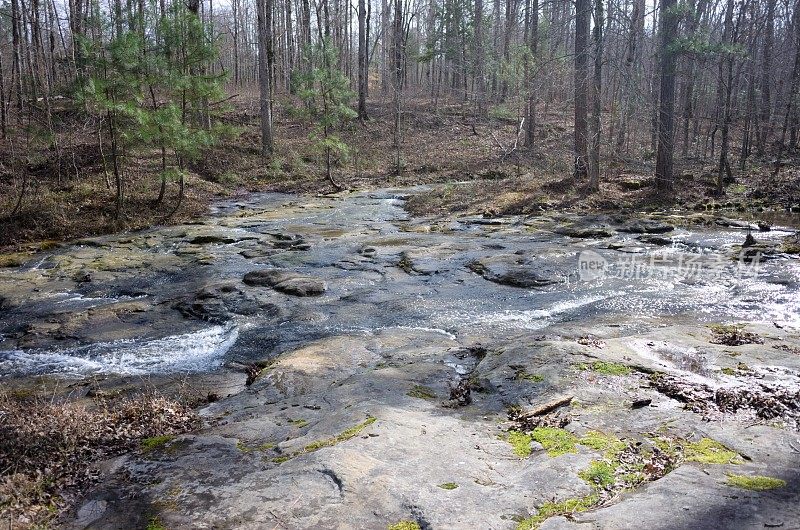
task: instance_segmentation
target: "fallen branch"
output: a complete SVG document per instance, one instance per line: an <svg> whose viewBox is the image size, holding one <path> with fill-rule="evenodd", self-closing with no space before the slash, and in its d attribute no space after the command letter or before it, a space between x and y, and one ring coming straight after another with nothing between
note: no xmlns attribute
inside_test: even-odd
<svg viewBox="0 0 800 530"><path fill-rule="evenodd" d="M497 138L494 133L490 131L491 136L500 149L504 151L501 161L517 150L520 136L523 129L525 118L523 117L520 121L517 130L514 141L510 149L506 150L505 148Z"/></svg>
<svg viewBox="0 0 800 530"><path fill-rule="evenodd" d="M552 401L546 403L534 409L528 411L524 411L519 417L529 417L542 416L552 412L561 407L569 405L574 398L574 396L563 396Z"/></svg>

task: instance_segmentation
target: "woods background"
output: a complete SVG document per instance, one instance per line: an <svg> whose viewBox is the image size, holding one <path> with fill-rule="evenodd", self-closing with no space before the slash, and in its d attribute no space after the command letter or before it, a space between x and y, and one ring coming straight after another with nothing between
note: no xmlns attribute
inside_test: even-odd
<svg viewBox="0 0 800 530"><path fill-rule="evenodd" d="M769 0L610 1L476 0L274 0L188 1L1 0L0 7L0 179L3 234L0 244L142 225L201 211L208 197L244 189L318 190L371 184L516 176L517 202L543 202L542 195L601 192L612 205L616 200L607 183L615 182L619 192L654 188L649 199L672 200L686 190L714 199L755 187L781 192L789 209L797 178L790 165L798 140L797 90L800 65L800 2Z"/></svg>

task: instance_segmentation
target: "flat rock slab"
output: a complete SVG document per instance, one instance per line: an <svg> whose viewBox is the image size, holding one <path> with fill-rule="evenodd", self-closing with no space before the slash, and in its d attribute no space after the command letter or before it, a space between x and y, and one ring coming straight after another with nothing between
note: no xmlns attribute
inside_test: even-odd
<svg viewBox="0 0 800 530"><path fill-rule="evenodd" d="M520 255L498 255L473 261L468 266L471 270L489 281L500 284L523 288L535 288L563 282L566 276L563 272Z"/></svg>
<svg viewBox="0 0 800 530"><path fill-rule="evenodd" d="M253 286L268 286L280 292L291 295L304 297L322 295L327 289L327 285L325 281L313 277L301 275L284 269L263 269L265 270L252 271L246 274L243 279L245 284Z"/></svg>

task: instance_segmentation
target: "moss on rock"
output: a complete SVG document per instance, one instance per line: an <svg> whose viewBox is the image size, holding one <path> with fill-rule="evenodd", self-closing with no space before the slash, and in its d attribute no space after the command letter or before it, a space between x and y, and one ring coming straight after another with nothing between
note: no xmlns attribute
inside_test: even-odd
<svg viewBox="0 0 800 530"><path fill-rule="evenodd" d="M330 438L315 441L307 445L301 449L290 453L273 458L271 462L278 463L285 462L298 456L319 450L326 447L330 447L353 438L359 434L367 427L375 422L377 418L369 416L366 420Z"/></svg>
<svg viewBox="0 0 800 530"><path fill-rule="evenodd" d="M776 478L765 476L756 475L750 476L746 475L728 474L726 484L733 487L755 491L765 491L780 488L786 486L786 481Z"/></svg>
<svg viewBox="0 0 800 530"><path fill-rule="evenodd" d="M540 443L550 456L554 457L569 453L576 453L578 440L576 436L564 429L551 427L538 427L532 431L531 437L536 441Z"/></svg>
<svg viewBox="0 0 800 530"><path fill-rule="evenodd" d="M519 431L513 430L508 432L506 440L511 444L514 454L524 458L529 457L532 451L530 443L534 440L531 435Z"/></svg>
<svg viewBox="0 0 800 530"><path fill-rule="evenodd" d="M434 391L430 388L419 385L414 385L411 390L407 393L408 396L417 398L422 399L431 400L436 399L436 395Z"/></svg>
<svg viewBox="0 0 800 530"><path fill-rule="evenodd" d="M703 464L736 464L740 463L740 458L737 452L731 450L719 442L709 438L703 438L697 442L688 442L684 448L686 461L697 462Z"/></svg>
<svg viewBox="0 0 800 530"><path fill-rule="evenodd" d="M143 451L148 452L164 446L176 437L172 435L160 435L162 436L157 436L143 439L140 443L140 447Z"/></svg>

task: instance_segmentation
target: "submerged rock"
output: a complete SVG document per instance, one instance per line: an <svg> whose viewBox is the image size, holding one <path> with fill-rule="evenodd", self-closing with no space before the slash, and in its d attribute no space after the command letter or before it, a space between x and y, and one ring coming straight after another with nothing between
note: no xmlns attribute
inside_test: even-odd
<svg viewBox="0 0 800 530"><path fill-rule="evenodd" d="M540 287L563 282L566 275L562 272L553 269L542 263L538 263L518 255L501 255L492 257L478 259L468 264L468 268L474 272L481 275L484 279L495 283L517 287L526 288Z"/></svg>
<svg viewBox="0 0 800 530"><path fill-rule="evenodd" d="M638 237L638 240L644 243L656 245L661 246L668 246L672 245L673 241L671 238L658 235L654 234L645 234Z"/></svg>
<svg viewBox="0 0 800 530"><path fill-rule="evenodd" d="M179 303L176 307L183 315L215 323L223 323L231 318L234 314L243 315L251 315L262 313L268 317L278 315L279 309L273 304L268 303L263 304L255 298L232 284L225 284L216 286L207 287L198 292L193 299Z"/></svg>
<svg viewBox="0 0 800 530"><path fill-rule="evenodd" d="M634 219L624 224L620 229L620 231L632 233L660 234L669 232L674 230L674 226L670 224L654 219Z"/></svg>
<svg viewBox="0 0 800 530"><path fill-rule="evenodd" d="M577 226L573 225L563 225L556 228L554 231L559 234L576 238L604 238L613 236L616 232L609 227L604 225Z"/></svg>
<svg viewBox="0 0 800 530"><path fill-rule="evenodd" d="M327 284L322 280L308 276L301 275L293 272L281 269L265 269L257 271L252 271L246 274L243 279L245 284L255 286L268 286L280 292L296 296L313 296L320 295L327 290Z"/></svg>

